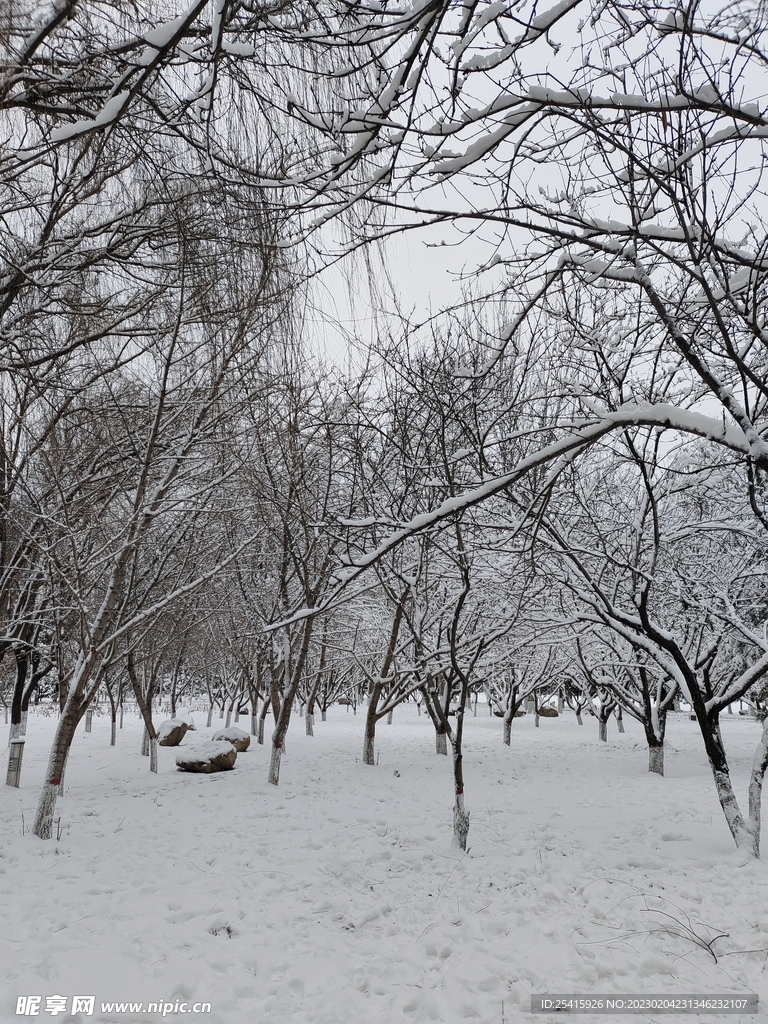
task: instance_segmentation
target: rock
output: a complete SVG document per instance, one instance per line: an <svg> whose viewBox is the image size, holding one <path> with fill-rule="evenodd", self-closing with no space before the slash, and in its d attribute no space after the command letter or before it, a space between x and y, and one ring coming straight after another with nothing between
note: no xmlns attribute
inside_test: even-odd
<svg viewBox="0 0 768 1024"><path fill-rule="evenodd" d="M212 737L212 741L227 741L233 744L235 748L238 752L242 752L248 749L251 739L250 735L243 730L237 727L230 727L216 731Z"/></svg>
<svg viewBox="0 0 768 1024"><path fill-rule="evenodd" d="M177 719L164 721L158 728L158 744L164 746L178 746L189 728L188 723Z"/></svg>
<svg viewBox="0 0 768 1024"><path fill-rule="evenodd" d="M186 748L176 756L176 765L183 771L206 774L230 769L234 767L237 755L237 751L232 743L228 741L211 741Z"/></svg>
<svg viewBox="0 0 768 1024"><path fill-rule="evenodd" d="M559 714L556 708L549 706L545 706L538 709L538 713L540 717L544 717L551 718L559 717Z"/></svg>
<svg viewBox="0 0 768 1024"><path fill-rule="evenodd" d="M197 731L196 728L191 710L187 708L182 708L177 714L177 718L187 724L189 731Z"/></svg>

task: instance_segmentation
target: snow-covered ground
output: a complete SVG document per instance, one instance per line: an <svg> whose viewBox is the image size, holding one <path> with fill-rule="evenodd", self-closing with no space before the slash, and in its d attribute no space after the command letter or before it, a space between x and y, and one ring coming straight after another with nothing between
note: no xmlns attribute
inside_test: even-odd
<svg viewBox="0 0 768 1024"><path fill-rule="evenodd" d="M67 772L67 795L58 803L60 837L44 843L29 834L54 722L31 715L21 789L3 788L1 877L3 1021L16 1020L17 996L41 995L40 1019L145 1022L169 1019L219 1024L374 1024L549 1021L606 1024L612 1016L528 1015L531 993L757 993L768 1008L768 867L736 852L718 805L695 723L674 715L668 727L667 778L649 775L643 734L631 720L622 736L611 721L608 744L599 743L594 718L579 727L570 712L535 729L531 717L514 722L511 749L501 743L501 722L481 707L467 727L465 762L470 848L464 856L450 847L452 787L450 759L435 755L432 725L413 708L397 709L392 726L378 725L378 767L361 764L362 716L334 708L308 739L297 716L289 734L279 789L266 784L269 748L252 745L232 771L203 777L175 770L175 750L161 747L159 776L150 776L136 719L127 719L116 748L109 748L109 719L96 717L91 735L78 730ZM759 729L756 722L723 715L723 732L741 798ZM211 1002L211 1013L101 1012L100 1002ZM93 1016L46 1015L45 996L96 995ZM700 1015L686 1020L754 1021L768 1019L763 1009L757 1017ZM681 1019L651 1015L619 1017L621 1021ZM208 733L202 729L184 739L187 746Z"/></svg>

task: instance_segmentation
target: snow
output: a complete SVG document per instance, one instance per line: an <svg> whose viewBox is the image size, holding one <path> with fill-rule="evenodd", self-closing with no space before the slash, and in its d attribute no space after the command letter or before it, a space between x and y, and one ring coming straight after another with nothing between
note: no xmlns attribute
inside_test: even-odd
<svg viewBox="0 0 768 1024"><path fill-rule="evenodd" d="M139 754L141 722L129 717L114 749L108 745L109 719L96 716L92 734L77 733L67 773L67 791L59 806L61 838L43 842L28 834L54 720L31 714L22 787L2 792L3 846L0 858L4 1020L13 1020L17 995L95 994L100 1001L199 1000L213 1003L210 1015L168 1015L165 1019L216 1023L403 1024L422 1022L499 1024L526 1019L531 992L756 992L767 1001L768 868L736 852L719 808L696 726L683 715L669 716L666 779L646 774L647 752L640 727L627 718L625 736L609 724L609 743L599 743L593 717L579 728L571 712L533 728L532 715L514 722L510 749L501 744L502 723L482 706L466 722L466 796L472 819L466 856L450 847L452 789L450 758L435 756L432 726L412 708L397 708L392 726L378 725L378 767L361 764L363 717L334 707L309 739L297 717L289 734L278 789L266 783L269 747L254 745L233 771L204 777L176 771L173 750L161 749L157 777ZM723 715L723 731L741 796L761 727L755 721ZM150 1022L159 1014L97 1012L88 1021ZM695 939L709 940L712 930L729 934L713 943L718 962ZM579 1024L607 1024L608 1017L583 1015ZM539 1024L553 1024L560 1016L536 1015Z"/></svg>
<svg viewBox="0 0 768 1024"><path fill-rule="evenodd" d="M130 100L130 90L123 90L107 100L102 108L93 119L81 119L54 129L51 133L51 141L55 143L69 140L82 134L98 128L107 126L116 121Z"/></svg>

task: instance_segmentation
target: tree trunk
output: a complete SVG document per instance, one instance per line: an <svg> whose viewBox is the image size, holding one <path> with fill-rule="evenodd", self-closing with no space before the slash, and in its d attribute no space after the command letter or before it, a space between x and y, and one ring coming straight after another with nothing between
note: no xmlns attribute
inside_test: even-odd
<svg viewBox="0 0 768 1024"><path fill-rule="evenodd" d="M327 715L325 707L323 707L321 711L321 719L322 723L327 721ZM348 705L347 707L347 712L348 710Z"/></svg>
<svg viewBox="0 0 768 1024"><path fill-rule="evenodd" d="M598 719L599 727L599 739L604 742L607 742L607 720L600 715Z"/></svg>
<svg viewBox="0 0 768 1024"><path fill-rule="evenodd" d="M463 851L466 851L468 831L469 831L469 812L465 811L463 792L459 794L457 791L455 798L453 821L453 829L452 844Z"/></svg>
<svg viewBox="0 0 768 1024"><path fill-rule="evenodd" d="M704 741L719 801L733 838L738 848L745 848L754 856L758 856L759 844L759 835L754 832L751 822L745 822L733 789L730 773L719 727L719 712L707 712L698 693L692 692L695 710ZM750 796L755 781L753 764L753 776L750 782Z"/></svg>
<svg viewBox="0 0 768 1024"><path fill-rule="evenodd" d="M145 724L143 733L142 737L141 750L141 756L149 756L149 733Z"/></svg>
<svg viewBox="0 0 768 1024"><path fill-rule="evenodd" d="M206 724L206 728L210 728L211 726L214 708L214 704L210 704Z"/></svg>
<svg viewBox="0 0 768 1024"><path fill-rule="evenodd" d="M616 715L617 727L619 733L621 734L625 733L625 729L623 719L623 715L621 707L617 706L615 714Z"/></svg>
<svg viewBox="0 0 768 1024"><path fill-rule="evenodd" d="M305 718L305 727L306 735L312 737L314 736L313 726L314 724L314 714L307 711Z"/></svg>
<svg viewBox="0 0 768 1024"><path fill-rule="evenodd" d="M655 773L664 777L664 748L663 743L655 745L649 745L648 749L649 753L649 772Z"/></svg>
<svg viewBox="0 0 768 1024"><path fill-rule="evenodd" d="M116 745L117 723L117 717L114 708L111 715L111 722L110 743L111 747Z"/></svg>
<svg viewBox="0 0 768 1024"><path fill-rule="evenodd" d="M42 839L50 839L57 798L62 794L65 768L73 736L80 717L76 705L68 701L59 718L50 754L45 778L32 831L37 836Z"/></svg>
<svg viewBox="0 0 768 1024"><path fill-rule="evenodd" d="M275 741L273 736L273 742L268 777L268 783L277 786L279 782L280 767L282 754L284 753L284 746Z"/></svg>
<svg viewBox="0 0 768 1024"><path fill-rule="evenodd" d="M393 713L394 709L391 709L388 714L387 717L387 724L391 726L393 719Z"/></svg>
<svg viewBox="0 0 768 1024"><path fill-rule="evenodd" d="M442 729L436 729L435 735L436 743L436 753L448 756L447 755L447 739L445 731Z"/></svg>
<svg viewBox="0 0 768 1024"><path fill-rule="evenodd" d="M508 713L504 715L503 724L503 743L509 747L511 744L511 737L512 717Z"/></svg>
<svg viewBox="0 0 768 1024"><path fill-rule="evenodd" d="M158 770L158 741L156 736L150 738L149 741L150 771L157 774Z"/></svg>
<svg viewBox="0 0 768 1024"><path fill-rule="evenodd" d="M255 704L251 707L251 713L250 717L251 723L251 736L257 736L258 726L258 716Z"/></svg>
<svg viewBox="0 0 768 1024"><path fill-rule="evenodd" d="M582 711L578 710L576 712L576 717L577 723L581 726L583 726L583 721L582 717L581 712Z"/></svg>
<svg viewBox="0 0 768 1024"><path fill-rule="evenodd" d="M367 731L365 732L363 746L363 762L364 764L373 766L375 763L374 758L375 732L370 736ZM375 720L374 722L374 731L375 729Z"/></svg>
<svg viewBox="0 0 768 1024"><path fill-rule="evenodd" d="M750 779L748 803L749 823L753 838L753 847L752 852L755 857L759 857L759 850L761 826L761 802L763 781L768 764L768 717L763 721L763 731L755 752Z"/></svg>
<svg viewBox="0 0 768 1024"><path fill-rule="evenodd" d="M367 707L364 735L363 754L363 763L372 766L375 764L374 755L376 724L376 711L378 704L380 690L380 686L375 686Z"/></svg>

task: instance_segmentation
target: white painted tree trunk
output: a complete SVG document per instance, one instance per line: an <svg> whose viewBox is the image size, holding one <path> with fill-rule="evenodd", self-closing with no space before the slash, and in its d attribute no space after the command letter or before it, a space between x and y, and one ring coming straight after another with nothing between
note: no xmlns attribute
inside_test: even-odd
<svg viewBox="0 0 768 1024"><path fill-rule="evenodd" d="M445 732L436 732L436 753L448 756L447 755L447 738Z"/></svg>
<svg viewBox="0 0 768 1024"><path fill-rule="evenodd" d="M511 744L511 737L512 717L505 715L503 722L503 743L509 747Z"/></svg>
<svg viewBox="0 0 768 1024"><path fill-rule="evenodd" d="M149 756L149 734L145 724L142 736L141 751L142 756Z"/></svg>
<svg viewBox="0 0 768 1024"><path fill-rule="evenodd" d="M747 850L756 858L759 854L759 835L750 827L752 823L746 823L741 814L732 786L729 773L719 770L713 770L713 776L721 805L732 835L738 848Z"/></svg>
<svg viewBox="0 0 768 1024"><path fill-rule="evenodd" d="M664 749L663 744L656 746L649 746L649 772L655 773L664 777Z"/></svg>
<svg viewBox="0 0 768 1024"><path fill-rule="evenodd" d="M20 735L26 735L27 730L28 718L28 710L22 711L20 730Z"/></svg>
<svg viewBox="0 0 768 1024"><path fill-rule="evenodd" d="M321 721L326 723L327 719L327 715L326 710L324 707L321 712Z"/></svg>
<svg viewBox="0 0 768 1024"><path fill-rule="evenodd" d="M230 707L227 711L226 715L225 728L229 728L231 723L232 710Z"/></svg>
<svg viewBox="0 0 768 1024"><path fill-rule="evenodd" d="M209 708L207 717L206 728L210 728L211 726L214 708L212 703Z"/></svg>
<svg viewBox="0 0 768 1024"><path fill-rule="evenodd" d="M616 712L617 729L620 734L625 733L625 730L623 718L623 714L620 707L617 707Z"/></svg>
<svg viewBox="0 0 768 1024"><path fill-rule="evenodd" d="M279 745L273 743L268 776L268 783L277 786L279 782L280 767L283 748Z"/></svg>
<svg viewBox="0 0 768 1024"><path fill-rule="evenodd" d="M599 726L599 739L604 742L607 742L607 721L600 719L598 720Z"/></svg>
<svg viewBox="0 0 768 1024"><path fill-rule="evenodd" d="M583 726L583 721L582 716L580 711L576 711L576 717L577 723L581 726Z"/></svg>
<svg viewBox="0 0 768 1024"><path fill-rule="evenodd" d="M465 811L464 797L463 793L455 795L455 801L453 819L453 826L452 845L466 852L467 839L469 828L469 813Z"/></svg>
<svg viewBox="0 0 768 1024"><path fill-rule="evenodd" d="M314 725L314 714L308 712L305 717L306 735L313 737L314 735L313 727Z"/></svg>
<svg viewBox="0 0 768 1024"><path fill-rule="evenodd" d="M761 806L763 779L768 765L768 717L763 721L763 731L754 756L749 786L749 822L753 837L753 856L759 856L759 849L761 826Z"/></svg>
<svg viewBox="0 0 768 1024"><path fill-rule="evenodd" d="M156 774L158 773L158 741L156 737L149 740L150 771Z"/></svg>
<svg viewBox="0 0 768 1024"><path fill-rule="evenodd" d="M393 719L393 713L394 709L390 709L390 710L387 716L387 724L391 726Z"/></svg>

